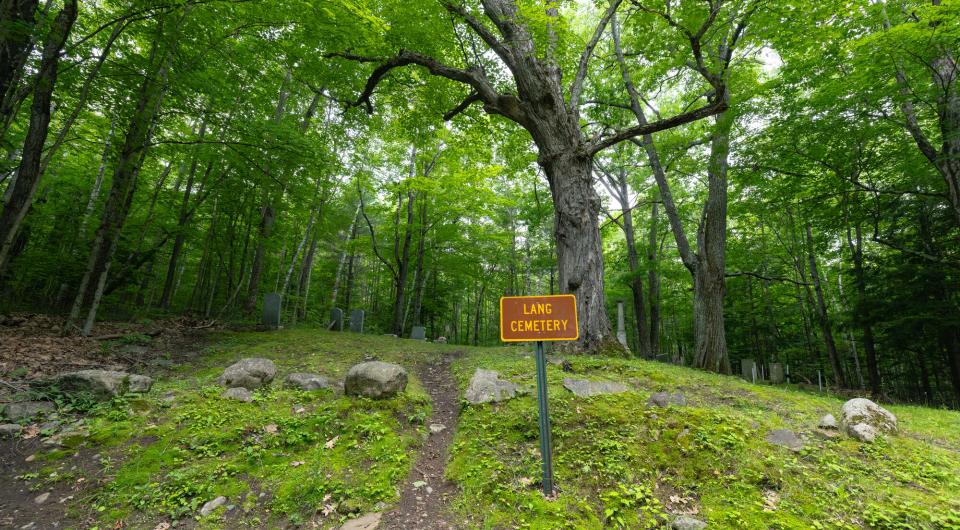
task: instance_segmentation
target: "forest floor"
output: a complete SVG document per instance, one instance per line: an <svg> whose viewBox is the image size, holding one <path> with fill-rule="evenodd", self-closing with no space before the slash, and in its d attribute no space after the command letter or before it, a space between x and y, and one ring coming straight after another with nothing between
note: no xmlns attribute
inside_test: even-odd
<svg viewBox="0 0 960 530"><path fill-rule="evenodd" d="M533 354L525 347L465 348L380 336L329 332L304 327L274 332L213 332L174 346L149 336L119 342L140 344L138 370L157 379L151 392L93 404L56 393L57 416L27 421L20 437L0 441L0 527L98 529L375 528L361 523L380 519L379 528L661 528L682 514L710 523L710 528L960 529L960 413L912 406L886 406L899 418L900 432L867 445L816 426L825 413L837 415L844 398L788 386L754 385L738 379L642 360L569 357L563 369L551 363L548 372L557 496L549 500L541 494L536 397L528 394L497 404L469 405L461 398L476 367L491 369L524 386L534 386ZM406 392L387 400L355 399L330 390L307 392L282 388L282 377L293 371L314 372L340 381L351 365L372 358L401 364L411 373ZM278 365L277 380L248 403L221 399L216 380L226 366L243 357L268 357ZM630 388L625 393L579 398L563 387L566 377L621 382ZM797 434L804 447L793 450L765 442L767 432L786 428ZM659 390L684 394L687 405L653 408L646 401ZM15 359L0 372L0 380L26 380ZM224 505L200 517L200 506L223 495ZM1 400L45 397L32 391L2 396Z"/></svg>

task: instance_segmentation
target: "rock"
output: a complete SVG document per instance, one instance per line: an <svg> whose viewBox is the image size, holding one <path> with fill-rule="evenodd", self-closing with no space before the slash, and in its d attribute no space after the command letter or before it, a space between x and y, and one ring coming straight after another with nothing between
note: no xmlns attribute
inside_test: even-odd
<svg viewBox="0 0 960 530"><path fill-rule="evenodd" d="M13 421L17 421L31 418L39 414L44 413L52 412L57 409L54 403L47 401L25 401L23 402L16 402L10 403L3 407L2 411L4 416Z"/></svg>
<svg viewBox="0 0 960 530"><path fill-rule="evenodd" d="M447 342L447 338L443 336L436 338L435 342L439 344L446 344Z"/></svg>
<svg viewBox="0 0 960 530"><path fill-rule="evenodd" d="M245 388L241 387L236 387L225 390L220 397L226 399L230 399L249 403L253 401L253 396L251 392Z"/></svg>
<svg viewBox="0 0 960 530"><path fill-rule="evenodd" d="M896 433L898 428L896 416L867 398L856 398L848 401L844 404L841 410L840 424L850 436L860 440L866 431L862 429L858 433L854 433L854 427L860 424L865 424L874 430L873 437L878 433Z"/></svg>
<svg viewBox="0 0 960 530"><path fill-rule="evenodd" d="M227 501L227 498L223 496L220 496L210 501L209 501L202 506L198 514L202 517L208 516L212 513L218 508L225 505Z"/></svg>
<svg viewBox="0 0 960 530"><path fill-rule="evenodd" d="M338 513L345 515L348 515L358 513L361 511L362 507L361 501L351 498L347 498L339 503L336 508Z"/></svg>
<svg viewBox="0 0 960 530"><path fill-rule="evenodd" d="M400 365L379 361L371 361L355 365L349 369L344 382L346 395L361 396L377 399L389 398L404 390L407 384L408 376L406 371Z"/></svg>
<svg viewBox="0 0 960 530"><path fill-rule="evenodd" d="M870 425L865 423L859 423L847 427L847 433L853 438L862 442L872 442L875 440L879 433L877 429Z"/></svg>
<svg viewBox="0 0 960 530"><path fill-rule="evenodd" d="M39 505L44 503L48 500L50 496L50 492L46 492L39 495L34 499L34 503Z"/></svg>
<svg viewBox="0 0 960 530"><path fill-rule="evenodd" d="M560 367L562 371L566 372L573 373L574 371L572 363L568 360L560 358L551 358L548 362L553 365Z"/></svg>
<svg viewBox="0 0 960 530"><path fill-rule="evenodd" d="M597 395L622 393L628 391L629 387L621 383L606 381L595 381L566 378L562 381L564 387L579 397L589 397Z"/></svg>
<svg viewBox="0 0 960 530"><path fill-rule="evenodd" d="M89 392L98 398L106 400L129 391L141 393L148 392L152 385L153 380L146 376L131 374L121 371L92 369L66 373L57 376L57 384L62 390L69 391Z"/></svg>
<svg viewBox="0 0 960 530"><path fill-rule="evenodd" d="M339 530L373 530L379 527L381 519L381 513L375 513L366 514L356 519L348 521L341 526L340 526Z"/></svg>
<svg viewBox="0 0 960 530"><path fill-rule="evenodd" d="M657 392L651 395L651 396L647 401L647 405L652 407L665 408L670 405L681 406L686 406L687 401L684 395L680 393Z"/></svg>
<svg viewBox="0 0 960 530"><path fill-rule="evenodd" d="M442 424L438 423L433 423L429 425L429 429L432 434L438 434L445 430L446 426Z"/></svg>
<svg viewBox="0 0 960 530"><path fill-rule="evenodd" d="M226 368L218 380L218 383L228 388L236 388L241 387L251 391L267 385L273 380L276 375L276 367L272 360L261 358L245 358Z"/></svg>
<svg viewBox="0 0 960 530"><path fill-rule="evenodd" d="M686 515L682 515L674 519L671 524L672 530L702 530L707 527L707 523L698 519Z"/></svg>
<svg viewBox="0 0 960 530"><path fill-rule="evenodd" d="M771 444L786 447L792 450L797 451L803 448L803 442L794 432L784 429L771 430L766 436L764 440Z"/></svg>
<svg viewBox="0 0 960 530"><path fill-rule="evenodd" d="M307 373L291 373L285 378L284 385L289 388L294 388L307 391L311 391L332 388L332 385L328 378L319 375Z"/></svg>
<svg viewBox="0 0 960 530"><path fill-rule="evenodd" d="M0 438L13 438L18 437L22 430L22 426L18 424L2 424L0 427Z"/></svg>
<svg viewBox="0 0 960 530"><path fill-rule="evenodd" d="M520 385L506 380L499 379L499 373L495 371L477 368L470 381L465 394L465 399L472 404L478 404L503 401L509 399L514 398L521 389Z"/></svg>
<svg viewBox="0 0 960 530"><path fill-rule="evenodd" d="M837 421L832 414L828 414L822 417L818 425L819 429L836 430L838 427Z"/></svg>

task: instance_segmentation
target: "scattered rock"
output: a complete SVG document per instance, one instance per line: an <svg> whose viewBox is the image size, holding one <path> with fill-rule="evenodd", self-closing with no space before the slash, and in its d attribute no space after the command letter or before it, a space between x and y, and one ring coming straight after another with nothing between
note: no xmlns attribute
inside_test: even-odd
<svg viewBox="0 0 960 530"><path fill-rule="evenodd" d="M606 381L595 381L566 378L562 381L564 387L579 397L589 397L597 395L622 393L628 391L629 387L621 383Z"/></svg>
<svg viewBox="0 0 960 530"><path fill-rule="evenodd" d="M230 399L249 403L253 401L253 395L248 389L241 387L233 387L235 388L230 388L223 392L220 397L226 399Z"/></svg>
<svg viewBox="0 0 960 530"><path fill-rule="evenodd" d="M437 423L433 423L429 425L429 429L432 434L438 434L445 430L446 428L447 427L443 424Z"/></svg>
<svg viewBox="0 0 960 530"><path fill-rule="evenodd" d="M439 344L446 344L447 342L447 338L443 336L436 338L435 342Z"/></svg>
<svg viewBox="0 0 960 530"><path fill-rule="evenodd" d="M39 505L44 503L48 500L50 496L50 492L46 492L39 495L34 499L34 503Z"/></svg>
<svg viewBox="0 0 960 530"><path fill-rule="evenodd" d="M398 393L404 391L407 384L408 376L406 371L400 365L379 361L371 361L358 364L350 368L345 379L345 394L353 396L361 396L378 399L393 397Z"/></svg>
<svg viewBox="0 0 960 530"><path fill-rule="evenodd" d="M339 528L339 530L373 530L379 527L381 519L381 513L368 513L356 519L348 521Z"/></svg>
<svg viewBox="0 0 960 530"><path fill-rule="evenodd" d="M862 442L873 442L879 433L873 426L865 423L859 423L847 427L847 433L853 438Z"/></svg>
<svg viewBox="0 0 960 530"><path fill-rule="evenodd" d="M794 432L784 429L777 429L771 431L766 435L765 440L771 444L786 447L792 450L797 451L803 448L803 442Z"/></svg>
<svg viewBox="0 0 960 530"><path fill-rule="evenodd" d="M348 498L340 502L337 506L337 512L344 515L348 515L358 513L360 512L362 507L360 501L352 498Z"/></svg>
<svg viewBox="0 0 960 530"><path fill-rule="evenodd" d="M822 417L818 425L819 429L835 430L839 427L836 418L832 414L828 414Z"/></svg>
<svg viewBox="0 0 960 530"><path fill-rule="evenodd" d="M331 382L326 377L314 374L306 373L290 373L285 379L284 385L289 388L296 388L301 390L310 391L332 388Z"/></svg>
<svg viewBox="0 0 960 530"><path fill-rule="evenodd" d="M493 402L498 402L513 398L521 391L521 386L510 381L499 379L499 373L495 371L477 368L471 379L465 394L465 399L472 404L479 404Z"/></svg>
<svg viewBox="0 0 960 530"><path fill-rule="evenodd" d="M56 383L62 390L69 391L89 392L98 398L105 400L129 392L145 393L149 391L152 386L153 380L149 377L120 371L92 369L61 374L57 378Z"/></svg>
<svg viewBox="0 0 960 530"><path fill-rule="evenodd" d="M4 416L13 421L17 421L31 418L39 414L44 414L56 410L55 404L48 401L26 401L22 402L16 402L10 403L3 407L2 411Z"/></svg>
<svg viewBox="0 0 960 530"><path fill-rule="evenodd" d="M859 440L865 431L861 428L859 433L854 434L854 428L861 423L870 426L874 430L873 437L878 433L896 433L898 428L896 416L867 398L856 398L848 401L842 406L840 422L847 434Z"/></svg>
<svg viewBox="0 0 960 530"><path fill-rule="evenodd" d="M679 393L658 392L651 395L647 401L647 405L652 407L665 408L671 405L680 406L686 406L687 402L686 398L683 394Z"/></svg>
<svg viewBox="0 0 960 530"><path fill-rule="evenodd" d="M672 530L702 530L707 527L707 523L698 519L685 515L681 515L674 519L671 524Z"/></svg>
<svg viewBox="0 0 960 530"><path fill-rule="evenodd" d="M276 377L276 367L272 360L261 358L245 358L226 368L218 380L218 383L228 388L244 388L248 390L254 390L267 385Z"/></svg>
<svg viewBox="0 0 960 530"><path fill-rule="evenodd" d="M45 445L55 447L67 447L69 448L77 446L90 436L90 432L87 428L80 426L68 429L47 438L43 442Z"/></svg>
<svg viewBox="0 0 960 530"><path fill-rule="evenodd" d="M199 512L200 516L203 517L209 516L212 513L218 508L225 505L227 501L227 498L223 496L220 496L210 501L209 501L202 506Z"/></svg>

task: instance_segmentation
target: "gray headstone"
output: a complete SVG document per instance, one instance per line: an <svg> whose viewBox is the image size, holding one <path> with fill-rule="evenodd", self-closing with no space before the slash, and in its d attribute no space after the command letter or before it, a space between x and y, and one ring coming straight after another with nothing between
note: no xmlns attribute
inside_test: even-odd
<svg viewBox="0 0 960 530"><path fill-rule="evenodd" d="M357 333L362 333L363 331L365 312L361 309L353 309L350 314L350 331Z"/></svg>
<svg viewBox="0 0 960 530"><path fill-rule="evenodd" d="M749 381L752 381L754 377L755 363L753 359L741 359L741 373L743 378Z"/></svg>
<svg viewBox="0 0 960 530"><path fill-rule="evenodd" d="M627 336L625 329L624 314L624 305L622 301L617 301L617 338L624 348L628 349Z"/></svg>
<svg viewBox="0 0 960 530"><path fill-rule="evenodd" d="M343 331L343 310L335 307L331 311L331 329L334 331Z"/></svg>
<svg viewBox="0 0 960 530"><path fill-rule="evenodd" d="M411 335L410 338L416 340L425 340L425 328L422 326L414 326L411 331Z"/></svg>
<svg viewBox="0 0 960 530"><path fill-rule="evenodd" d="M280 293L268 293L264 296L263 307L263 324L271 329L279 329L280 325L281 301L282 299Z"/></svg>
<svg viewBox="0 0 960 530"><path fill-rule="evenodd" d="M769 377L770 381L774 384L781 384L785 382L784 365L781 363L771 363L769 367Z"/></svg>

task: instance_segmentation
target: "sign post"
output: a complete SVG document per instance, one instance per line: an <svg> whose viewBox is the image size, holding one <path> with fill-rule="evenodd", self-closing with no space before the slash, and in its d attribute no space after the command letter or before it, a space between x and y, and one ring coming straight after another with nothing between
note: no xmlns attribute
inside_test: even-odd
<svg viewBox="0 0 960 530"><path fill-rule="evenodd" d="M500 324L501 340L505 342L536 342L536 366L538 409L543 477L543 493L548 496L553 495L552 443L548 405L546 362L543 341L568 341L579 338L575 295L540 296L502 297L500 301Z"/></svg>

